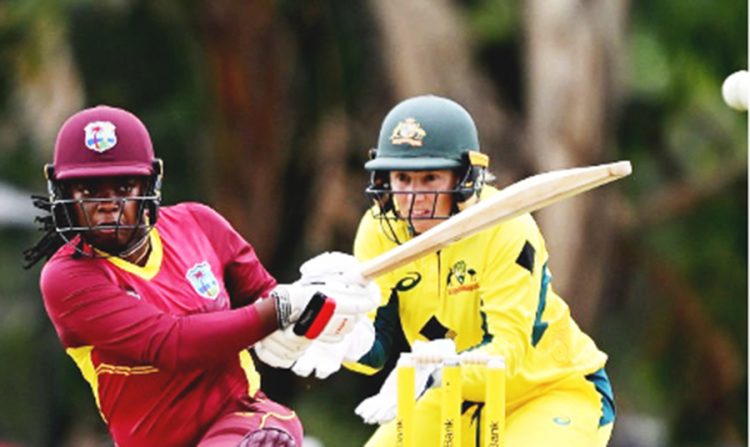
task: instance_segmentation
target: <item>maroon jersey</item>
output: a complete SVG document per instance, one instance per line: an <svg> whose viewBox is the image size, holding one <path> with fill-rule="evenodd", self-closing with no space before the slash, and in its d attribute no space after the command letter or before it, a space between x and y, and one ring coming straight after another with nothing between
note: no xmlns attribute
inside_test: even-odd
<svg viewBox="0 0 750 447"><path fill-rule="evenodd" d="M252 247L218 214L206 206L190 203L161 209L158 222L150 234L152 250L146 265L140 267L116 257L98 258L75 256L71 244L62 247L44 267L40 282L46 309L68 354L73 358L91 387L99 410L118 446L177 446L196 445L213 421L222 416L244 408L242 403L259 390L259 378L246 349L261 337L258 315L251 303L268 292L276 283L257 258Z"/></svg>

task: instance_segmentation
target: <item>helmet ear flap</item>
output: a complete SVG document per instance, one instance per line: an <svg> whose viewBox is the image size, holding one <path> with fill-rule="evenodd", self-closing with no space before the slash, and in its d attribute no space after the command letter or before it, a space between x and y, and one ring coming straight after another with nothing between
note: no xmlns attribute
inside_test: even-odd
<svg viewBox="0 0 750 447"><path fill-rule="evenodd" d="M54 165L51 163L44 163L43 170L44 174L47 184L47 190L51 198L55 195L55 188L53 183L55 172Z"/></svg>
<svg viewBox="0 0 750 447"><path fill-rule="evenodd" d="M149 215L149 224L154 225L158 219L159 208L161 196L161 190L164 168L163 160L160 158L155 158L152 163L153 174L149 192L148 195L153 197L153 199L147 201L146 205Z"/></svg>
<svg viewBox="0 0 750 447"><path fill-rule="evenodd" d="M64 193L62 187L55 179L55 169L53 163L46 163L43 168L44 175L47 182L47 187L49 198L49 211L52 218L52 223L56 228L65 227L70 227L74 226L73 218L71 215L70 205L58 202L63 198Z"/></svg>
<svg viewBox="0 0 750 447"><path fill-rule="evenodd" d="M375 202L378 204L383 212L389 210L390 196L389 171L374 170L370 172L370 181L365 193ZM372 148L368 150L368 158L373 161L377 156L377 148Z"/></svg>
<svg viewBox="0 0 750 447"><path fill-rule="evenodd" d="M162 181L164 173L164 164L162 158L155 158L152 163L152 167L154 179L151 194L161 196L161 191Z"/></svg>
<svg viewBox="0 0 750 447"><path fill-rule="evenodd" d="M43 169L45 177L45 178L48 182L54 178L54 165L51 163L45 163Z"/></svg>
<svg viewBox="0 0 750 447"><path fill-rule="evenodd" d="M485 178L485 174L489 164L489 157L485 154L475 151L466 151L463 156L466 168L464 172L459 172L459 182L456 187L456 199L459 204L468 201L480 191L484 185Z"/></svg>
<svg viewBox="0 0 750 447"><path fill-rule="evenodd" d="M376 201L380 206L382 210L386 211L390 202L390 195L389 173L386 171L372 171L370 175L370 184L367 189L368 194L372 200Z"/></svg>

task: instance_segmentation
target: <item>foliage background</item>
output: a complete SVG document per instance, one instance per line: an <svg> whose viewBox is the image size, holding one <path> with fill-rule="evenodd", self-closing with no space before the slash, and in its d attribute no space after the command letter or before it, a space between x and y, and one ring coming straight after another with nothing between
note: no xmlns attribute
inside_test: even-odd
<svg viewBox="0 0 750 447"><path fill-rule="evenodd" d="M607 73L605 85L565 83L574 105L595 97L604 112L585 114L583 127L601 132L587 158L575 157L576 139L566 159L582 165L627 158L634 162L635 175L601 195L608 200L591 204L583 222L564 217L541 221L552 242L566 245L554 231L606 233L606 248L591 251L590 264L562 262L555 280L564 282L574 315L610 356L609 371L617 395L619 415L612 446L747 446L747 117L723 105L719 86L728 73L747 66L747 4L740 1L554 2L551 14L572 12L570 24L547 49L570 65L560 71L551 58L535 65L536 36L546 28L533 0L350 1L112 0L7 0L0 2L0 346L0 443L24 446L110 446L85 382L61 349L42 306L37 286L39 267L22 271L20 252L36 240L29 202L15 203L16 194L46 191L40 167L51 158L54 135L64 119L79 108L106 102L132 110L148 124L158 153L166 162L165 203L197 199L221 210L257 248L265 265L281 280L292 280L301 261L327 248L349 251L357 218L367 205L361 192L367 180L362 168L386 110L406 96L427 91L453 96L474 112L501 185L543 169L553 153L535 124L557 98L544 88L567 73ZM363 378L344 372L325 382L300 379L283 372L263 369L268 394L298 409L309 433L328 446L361 445L370 431L351 412L360 399L374 392L381 377ZM582 29L619 31L617 44L600 51L601 60L567 52ZM600 5L618 5L613 17L601 14ZM538 83L545 72L557 78ZM553 260L569 250L552 250ZM397 20L406 20L407 34Z"/></svg>

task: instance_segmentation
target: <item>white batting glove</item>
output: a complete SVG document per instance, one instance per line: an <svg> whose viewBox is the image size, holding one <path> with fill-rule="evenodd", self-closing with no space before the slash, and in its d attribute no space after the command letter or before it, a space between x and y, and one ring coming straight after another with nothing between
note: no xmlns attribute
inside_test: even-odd
<svg viewBox="0 0 750 447"><path fill-rule="evenodd" d="M305 262L300 268L301 277L298 282L305 287L311 287L334 299L336 303L336 308L333 316L323 332L317 339L330 343L336 343L354 329L358 316L374 310L381 303L380 289L374 281L365 279L360 272L360 264L353 256L339 252L326 252Z"/></svg>
<svg viewBox="0 0 750 447"><path fill-rule="evenodd" d="M354 329L341 340L337 342L327 342L320 339L315 339L295 363L292 369L298 376L307 377L314 372L316 377L320 379L326 378L341 368L341 364L345 361L357 361L370 350L375 338L375 332L372 322L366 317L361 316L356 318Z"/></svg>
<svg viewBox="0 0 750 447"><path fill-rule="evenodd" d="M306 323L311 325L316 323L324 327L328 322L333 314L335 303L333 300L326 300L325 297L315 297L319 289L312 287L307 287L297 282L290 284L279 284L270 292L269 297L276 300L276 308L278 325L280 329L284 329L299 321L302 317L302 323Z"/></svg>
<svg viewBox="0 0 750 447"><path fill-rule="evenodd" d="M258 342L253 347L258 358L269 366L286 369L291 367L311 344L312 340L295 334L292 327L277 330Z"/></svg>
<svg viewBox="0 0 750 447"><path fill-rule="evenodd" d="M394 368L388 376L377 394L363 400L355 409L355 413L361 417L366 424L383 424L394 419L396 415L397 405L397 368ZM452 356L456 354L454 341L449 339L440 339L428 342L415 341L412 347L412 352L417 355L434 356ZM422 363L418 362L415 366L415 400L426 390L430 378L439 368L438 363Z"/></svg>
<svg viewBox="0 0 750 447"><path fill-rule="evenodd" d="M341 252L324 252L308 260L300 266L299 270L305 282L311 282L321 278L324 282L334 280L346 284L365 286L369 282L361 275L359 262L354 256Z"/></svg>
<svg viewBox="0 0 750 447"><path fill-rule="evenodd" d="M320 292L333 299L336 304L334 312L322 333L316 339L328 343L335 343L340 341L348 334L354 330L359 319L363 318L369 320L365 314L377 308L377 303L380 299L380 288L373 282L364 287L360 286L345 286L341 283L329 282L324 285L309 287L316 287Z"/></svg>

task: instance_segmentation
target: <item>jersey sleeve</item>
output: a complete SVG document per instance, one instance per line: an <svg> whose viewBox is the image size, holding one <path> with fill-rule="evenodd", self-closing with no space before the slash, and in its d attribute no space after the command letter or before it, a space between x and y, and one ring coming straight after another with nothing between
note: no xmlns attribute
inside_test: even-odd
<svg viewBox="0 0 750 447"><path fill-rule="evenodd" d="M237 232L225 218L208 206L193 203L189 205L191 214L210 240L224 267L224 276L225 286L231 298L233 307L240 307L251 303L261 296L266 296L271 289L276 285L276 281L260 262L253 247Z"/></svg>
<svg viewBox="0 0 750 447"><path fill-rule="evenodd" d="M381 306L368 315L374 322L375 332L375 340L371 349L356 362L348 362L343 365L350 370L369 375L377 373L383 367L390 356L394 340L401 328L397 298L392 297L386 275L376 280L381 290ZM379 236L380 229L368 210L361 220L355 237L353 254L358 260L363 261L371 259L389 249Z"/></svg>
<svg viewBox="0 0 750 447"><path fill-rule="evenodd" d="M516 372L528 350L532 348L534 332L539 330L536 324L539 311L543 309L547 258L546 249L541 234L532 217L526 215L501 225L495 232L491 248L488 252L480 310L484 325L484 339L479 345L472 348L486 354L503 356L505 360L507 374L512 375ZM464 391L466 399L478 398L484 391L484 372L482 367L469 366L463 369Z"/></svg>
<svg viewBox="0 0 750 447"><path fill-rule="evenodd" d="M396 244L387 243L383 236L380 228L370 211L367 211L362 218L358 227L355 237L353 249L353 255L360 261L367 261L387 251ZM385 274L375 280L381 290L381 305L386 305L390 294L390 289L388 279L389 275ZM375 310L369 314L371 318L375 318Z"/></svg>
<svg viewBox="0 0 750 447"><path fill-rule="evenodd" d="M220 312L196 314L178 317L163 312L154 306L131 296L116 285L106 272L85 259L58 258L47 263L42 271L40 285L46 309L65 347L93 346L128 363L139 365L150 365L167 370L179 370L209 366L236 357L237 353L258 341L268 331L254 306Z"/></svg>

